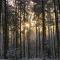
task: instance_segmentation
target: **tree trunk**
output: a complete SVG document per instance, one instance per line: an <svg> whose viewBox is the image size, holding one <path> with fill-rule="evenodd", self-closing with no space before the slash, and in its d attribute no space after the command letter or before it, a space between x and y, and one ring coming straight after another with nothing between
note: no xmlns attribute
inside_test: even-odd
<svg viewBox="0 0 60 60"><path fill-rule="evenodd" d="M45 13L44 4L45 6L44 0L42 0L42 20L43 24L42 22L43 32L43 36L42 40L43 48L43 57L45 57L45 44L46 36L46 32L45 21Z"/></svg>
<svg viewBox="0 0 60 60"><path fill-rule="evenodd" d="M59 60L59 32L58 21L58 13L56 8L56 4L55 0L53 0L54 4L54 8L55 16L56 28L56 30L57 42L58 54L58 60Z"/></svg>
<svg viewBox="0 0 60 60"><path fill-rule="evenodd" d="M8 49L8 32L7 19L7 9L6 0L4 0L4 11L5 9L4 13L5 13L4 19L5 17L3 28L4 40L4 57L6 60L7 56L6 56Z"/></svg>
<svg viewBox="0 0 60 60"><path fill-rule="evenodd" d="M21 6L22 8L21 4L21 0L20 3L20 58L22 58L22 46L21 35Z"/></svg>

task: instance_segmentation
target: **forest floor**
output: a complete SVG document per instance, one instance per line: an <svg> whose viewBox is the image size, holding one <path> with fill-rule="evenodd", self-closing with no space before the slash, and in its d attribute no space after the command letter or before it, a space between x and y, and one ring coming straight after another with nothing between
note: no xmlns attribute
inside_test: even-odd
<svg viewBox="0 0 60 60"><path fill-rule="evenodd" d="M47 59L40 58L36 58L28 59L22 58L24 59L0 59L1 60L59 60L57 59L52 59L46 58Z"/></svg>
<svg viewBox="0 0 60 60"><path fill-rule="evenodd" d="M23 60L59 60L57 59L53 59L45 58L47 59L39 58L33 58L31 59L22 59ZM20 60L21 60L21 59L20 59Z"/></svg>

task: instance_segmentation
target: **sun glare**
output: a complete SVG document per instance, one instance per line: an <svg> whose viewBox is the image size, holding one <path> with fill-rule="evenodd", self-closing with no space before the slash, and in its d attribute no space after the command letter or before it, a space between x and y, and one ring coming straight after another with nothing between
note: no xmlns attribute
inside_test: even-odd
<svg viewBox="0 0 60 60"><path fill-rule="evenodd" d="M28 28L30 27L29 23L25 23L25 27Z"/></svg>

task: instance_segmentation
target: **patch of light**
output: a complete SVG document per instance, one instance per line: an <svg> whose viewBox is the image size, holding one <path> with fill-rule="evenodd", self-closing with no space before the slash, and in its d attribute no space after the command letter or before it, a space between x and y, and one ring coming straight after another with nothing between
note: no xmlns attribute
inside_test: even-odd
<svg viewBox="0 0 60 60"><path fill-rule="evenodd" d="M15 0L8 0L8 4L14 7L15 4L14 3Z"/></svg>
<svg viewBox="0 0 60 60"><path fill-rule="evenodd" d="M35 3L32 1L30 1L31 5L33 5Z"/></svg>
<svg viewBox="0 0 60 60"><path fill-rule="evenodd" d="M30 27L29 23L25 23L25 27L29 28Z"/></svg>
<svg viewBox="0 0 60 60"><path fill-rule="evenodd" d="M35 3L32 1L30 1L30 5L32 6L36 4L37 3Z"/></svg>
<svg viewBox="0 0 60 60"><path fill-rule="evenodd" d="M32 21L31 24L32 28L33 27L36 25L36 21Z"/></svg>

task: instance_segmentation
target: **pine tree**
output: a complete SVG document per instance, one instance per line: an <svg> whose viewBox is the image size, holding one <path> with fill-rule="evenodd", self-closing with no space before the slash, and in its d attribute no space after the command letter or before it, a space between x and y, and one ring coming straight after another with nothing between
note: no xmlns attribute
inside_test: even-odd
<svg viewBox="0 0 60 60"><path fill-rule="evenodd" d="M7 55L8 46L8 42L9 44L8 39L8 32L7 19L8 15L7 14L7 7L6 0L2 1L4 2L4 15L5 13L4 19L5 17L3 28L4 40L4 58L6 59L7 58L6 53Z"/></svg>
<svg viewBox="0 0 60 60"><path fill-rule="evenodd" d="M45 56L45 44L46 36L46 32L45 21L45 13L44 4L45 6L44 0L42 0L42 23L43 21L42 25L43 29L43 34L42 32L43 36L42 40L43 48L43 57L46 57ZM44 58L44 59L45 59L46 58Z"/></svg>
<svg viewBox="0 0 60 60"><path fill-rule="evenodd" d="M58 13L56 8L56 4L55 0L53 0L54 4L54 10L55 16L56 28L56 32L57 42L58 54L58 60L59 60L59 32L58 21Z"/></svg>

